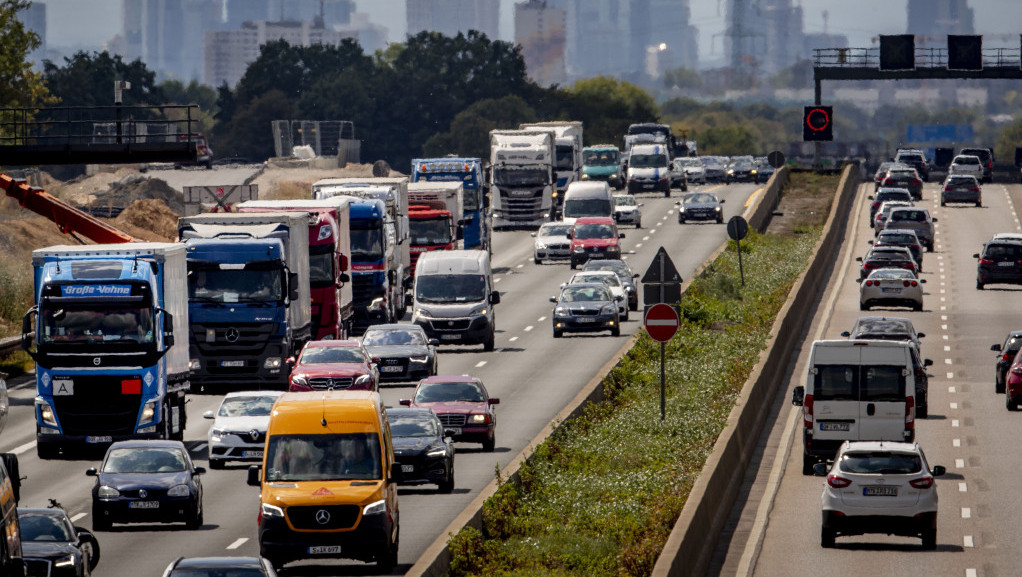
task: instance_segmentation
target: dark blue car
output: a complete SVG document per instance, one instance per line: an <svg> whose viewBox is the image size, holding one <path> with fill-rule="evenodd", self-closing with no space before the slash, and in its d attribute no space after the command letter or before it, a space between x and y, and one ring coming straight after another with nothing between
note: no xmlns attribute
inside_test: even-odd
<svg viewBox="0 0 1022 577"><path fill-rule="evenodd" d="M183 443L179 441L149 440L133 440L113 443L109 448L99 469L91 468L86 471L86 475L98 477L92 492L94 530L108 530L112 523L160 523L183 522L191 529L200 527L203 523L202 490L200 476L206 472L204 468L194 466Z"/></svg>

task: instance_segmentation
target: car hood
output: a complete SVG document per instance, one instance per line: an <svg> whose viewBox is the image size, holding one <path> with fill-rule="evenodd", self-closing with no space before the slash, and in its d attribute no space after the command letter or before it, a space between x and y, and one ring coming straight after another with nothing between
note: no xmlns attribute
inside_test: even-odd
<svg viewBox="0 0 1022 577"><path fill-rule="evenodd" d="M22 541L23 556L27 558L47 559L52 560L65 557L72 554L76 554L78 550L68 542L44 542Z"/></svg>
<svg viewBox="0 0 1022 577"><path fill-rule="evenodd" d="M720 206L719 203L701 202L691 202L682 204L682 208L687 209L701 209L714 208Z"/></svg>
<svg viewBox="0 0 1022 577"><path fill-rule="evenodd" d="M569 241L565 235L553 235L551 236L538 236L536 240L544 244L567 244Z"/></svg>
<svg viewBox="0 0 1022 577"><path fill-rule="evenodd" d="M364 347L371 355L381 357L403 357L429 355L429 351L427 347L423 345L373 345Z"/></svg>
<svg viewBox="0 0 1022 577"><path fill-rule="evenodd" d="M144 488L168 489L176 485L188 483L191 479L191 473L186 471L167 473L100 473L98 478L101 485L107 485L122 491Z"/></svg>
<svg viewBox="0 0 1022 577"><path fill-rule="evenodd" d="M573 309L585 308L586 309L597 309L611 305L617 306L615 301L574 301L570 302L564 301L558 301L554 307L565 307Z"/></svg>
<svg viewBox="0 0 1022 577"><path fill-rule="evenodd" d="M233 431L249 431L254 429L264 433L267 429L269 420L269 416L250 416L228 417L218 416L214 421L213 427Z"/></svg>
<svg viewBox="0 0 1022 577"><path fill-rule="evenodd" d="M635 212L640 208L637 206L623 205L621 206L616 206L615 209L616 212Z"/></svg>
<svg viewBox="0 0 1022 577"><path fill-rule="evenodd" d="M312 506L328 504L330 505L361 504L380 493L381 481L377 480L319 480L315 481L291 481L269 482L263 484L262 498L263 502L271 502L286 507L308 505Z"/></svg>
<svg viewBox="0 0 1022 577"><path fill-rule="evenodd" d="M351 363L318 363L320 364L299 366L292 372L292 377L296 376L315 377L354 377L364 375L369 373L369 369L364 365Z"/></svg>
<svg viewBox="0 0 1022 577"><path fill-rule="evenodd" d="M418 408L431 408L437 413L470 413L476 411L486 411L488 407L487 403L482 402L452 401L450 402L435 402L415 403L411 406Z"/></svg>
<svg viewBox="0 0 1022 577"><path fill-rule="evenodd" d="M394 450L397 456L412 456L417 455L426 451L437 444L437 439L432 437L394 437L392 441Z"/></svg>

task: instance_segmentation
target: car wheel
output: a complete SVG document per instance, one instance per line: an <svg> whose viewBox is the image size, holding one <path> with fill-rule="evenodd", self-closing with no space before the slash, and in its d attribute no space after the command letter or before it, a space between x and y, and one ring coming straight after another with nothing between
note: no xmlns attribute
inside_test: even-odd
<svg viewBox="0 0 1022 577"><path fill-rule="evenodd" d="M937 542L936 535L937 532L936 527L931 527L923 531L922 540L922 548L926 550L932 550L936 549Z"/></svg>
<svg viewBox="0 0 1022 577"><path fill-rule="evenodd" d="M919 312L923 310L923 308L922 303L915 303L912 308L914 311Z"/></svg>
<svg viewBox="0 0 1022 577"><path fill-rule="evenodd" d="M686 221L687 220L679 216L678 221L679 224L685 224Z"/></svg>
<svg viewBox="0 0 1022 577"><path fill-rule="evenodd" d="M624 315L623 317L623 321L628 321L630 316L629 313L629 308L627 307L625 307Z"/></svg>
<svg viewBox="0 0 1022 577"><path fill-rule="evenodd" d="M638 307L638 306L637 298L634 302L630 302L629 305L629 309L632 311L637 311Z"/></svg>
<svg viewBox="0 0 1022 577"><path fill-rule="evenodd" d="M619 325L615 325L611 330L611 332L612 336L616 337L620 336L620 327Z"/></svg>
<svg viewBox="0 0 1022 577"><path fill-rule="evenodd" d="M454 475L453 462L447 474L447 477L443 481L438 484L438 489L440 493L448 494L452 493L455 485L454 482Z"/></svg>
<svg viewBox="0 0 1022 577"><path fill-rule="evenodd" d="M865 311L866 311L870 310L870 306L868 304L864 303L860 303L860 310Z"/></svg>
<svg viewBox="0 0 1022 577"><path fill-rule="evenodd" d="M982 205L981 201L977 201L975 204L976 207L982 207Z"/></svg>
<svg viewBox="0 0 1022 577"><path fill-rule="evenodd" d="M635 226L636 229L640 229L642 228L641 221L641 220L637 222Z"/></svg>
<svg viewBox="0 0 1022 577"><path fill-rule="evenodd" d="M723 224L723 218L722 216L718 216L716 220L717 223L719 224Z"/></svg>
<svg viewBox="0 0 1022 577"><path fill-rule="evenodd" d="M1018 404L1015 402L1010 394L1005 394L1005 404L1006 408L1009 412L1018 410Z"/></svg>
<svg viewBox="0 0 1022 577"><path fill-rule="evenodd" d="M542 260L540 258L536 257L534 257L534 264L538 264L536 265L542 264Z"/></svg>
<svg viewBox="0 0 1022 577"><path fill-rule="evenodd" d="M93 521L92 523L93 531L108 531L111 529L112 525L111 521L106 517L100 514L95 510L93 510Z"/></svg>
<svg viewBox="0 0 1022 577"><path fill-rule="evenodd" d="M984 284L978 280L977 279L976 286L977 290L984 290Z"/></svg>
<svg viewBox="0 0 1022 577"><path fill-rule="evenodd" d="M495 449L495 436L487 439L482 442L482 447L485 452L493 452Z"/></svg>
<svg viewBox="0 0 1022 577"><path fill-rule="evenodd" d="M219 459L210 458L208 461L209 468L215 470L222 470L225 466L225 460Z"/></svg>
<svg viewBox="0 0 1022 577"><path fill-rule="evenodd" d="M553 331L553 338L561 338L562 336L562 331L555 329Z"/></svg>
<svg viewBox="0 0 1022 577"><path fill-rule="evenodd" d="M803 457L802 472L803 475L812 475L814 471L812 470L817 462L816 458L806 453L803 453Z"/></svg>
<svg viewBox="0 0 1022 577"><path fill-rule="evenodd" d="M492 329L489 335L483 345L484 351L489 352L494 350L495 346L495 335Z"/></svg>
<svg viewBox="0 0 1022 577"><path fill-rule="evenodd" d="M392 542L385 549L378 554L376 562L376 568L378 572L387 574L391 573L394 567L397 563L398 553L398 545L397 541Z"/></svg>
<svg viewBox="0 0 1022 577"><path fill-rule="evenodd" d="M927 418L928 414L928 399L924 399L924 401L917 406L916 411L916 418Z"/></svg>
<svg viewBox="0 0 1022 577"><path fill-rule="evenodd" d="M945 207L946 206L946 202L943 200L941 200L940 205L941 207Z"/></svg>
<svg viewBox="0 0 1022 577"><path fill-rule="evenodd" d="M202 508L200 503L196 505L196 510L186 521L186 528L191 529L197 529L201 527L204 523L204 517Z"/></svg>
<svg viewBox="0 0 1022 577"><path fill-rule="evenodd" d="M573 260L571 260L570 263L570 269L574 270L577 266L577 263Z"/></svg>
<svg viewBox="0 0 1022 577"><path fill-rule="evenodd" d="M932 252L934 251L934 247L933 243L931 243L926 246L927 250L927 252Z"/></svg>
<svg viewBox="0 0 1022 577"><path fill-rule="evenodd" d="M995 393L1000 394L1004 394L1005 392L1005 383L1002 381L998 381L995 377Z"/></svg>
<svg viewBox="0 0 1022 577"><path fill-rule="evenodd" d="M834 529L829 529L825 527L821 527L821 546L824 548L831 548L835 547L835 541L836 535Z"/></svg>

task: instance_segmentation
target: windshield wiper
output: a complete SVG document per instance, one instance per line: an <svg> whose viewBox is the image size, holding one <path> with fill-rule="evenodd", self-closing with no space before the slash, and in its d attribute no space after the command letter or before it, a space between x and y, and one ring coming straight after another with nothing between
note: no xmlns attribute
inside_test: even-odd
<svg viewBox="0 0 1022 577"><path fill-rule="evenodd" d="M225 305L222 301L217 299L213 297L201 296L191 296L190 300L203 302L204 303L209 303L217 305L220 307L224 307Z"/></svg>

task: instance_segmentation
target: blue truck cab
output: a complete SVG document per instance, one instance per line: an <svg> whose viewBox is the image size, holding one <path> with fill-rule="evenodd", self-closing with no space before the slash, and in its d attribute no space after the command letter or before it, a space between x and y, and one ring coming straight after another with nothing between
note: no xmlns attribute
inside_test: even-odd
<svg viewBox="0 0 1022 577"><path fill-rule="evenodd" d="M487 202L482 169L482 161L478 158L440 158L412 159L411 182L430 181L454 181L463 183L463 221L462 232L465 249L481 249L488 250L490 239L490 227L486 214Z"/></svg>
<svg viewBox="0 0 1022 577"><path fill-rule="evenodd" d="M35 401L38 457L55 458L63 448L85 444L104 444L130 438L182 438L185 425L185 395L189 381L185 248L173 243L126 243L122 244L50 247L33 251L35 304L23 318L22 344L36 362L37 395Z"/></svg>
<svg viewBox="0 0 1022 577"><path fill-rule="evenodd" d="M395 256L396 233L392 224L388 224L386 207L383 200L352 198L350 208L353 300L354 304L354 331L361 334L370 325L394 322L396 318L396 291L403 289L395 273Z"/></svg>

